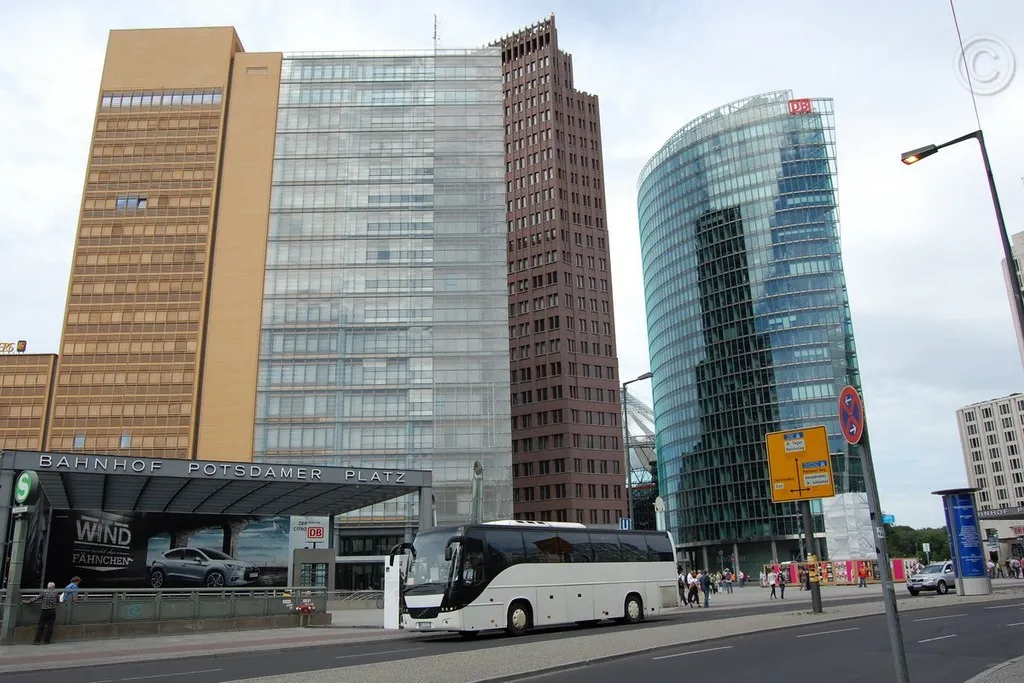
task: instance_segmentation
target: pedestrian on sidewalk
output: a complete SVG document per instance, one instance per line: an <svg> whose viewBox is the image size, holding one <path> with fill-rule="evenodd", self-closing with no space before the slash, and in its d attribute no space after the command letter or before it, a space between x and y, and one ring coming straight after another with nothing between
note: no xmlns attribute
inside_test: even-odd
<svg viewBox="0 0 1024 683"><path fill-rule="evenodd" d="M34 597L25 600L24 604L40 603L40 615L34 641L34 645L50 644L52 638L56 617L59 595L53 582L49 582L46 588Z"/></svg>
<svg viewBox="0 0 1024 683"><path fill-rule="evenodd" d="M780 595L780 599L784 599L787 582L785 575L786 571L780 570L777 581L779 588Z"/></svg>
<svg viewBox="0 0 1024 683"><path fill-rule="evenodd" d="M79 586L81 582L81 578L75 575L64 589L60 596L60 603L66 603L75 602L78 598Z"/></svg>
<svg viewBox="0 0 1024 683"><path fill-rule="evenodd" d="M704 570L701 574L699 579L700 587L704 596L704 602L703 606L706 608L710 607L710 596L712 589L712 582L711 577L708 571Z"/></svg>
<svg viewBox="0 0 1024 683"><path fill-rule="evenodd" d="M865 563L861 563L858 570L858 575L859 579L858 586L860 588L865 588L867 579L868 573L867 567Z"/></svg>
<svg viewBox="0 0 1024 683"><path fill-rule="evenodd" d="M773 567L768 573L766 579L767 584L770 589L770 599L777 599L777 583L778 575Z"/></svg>

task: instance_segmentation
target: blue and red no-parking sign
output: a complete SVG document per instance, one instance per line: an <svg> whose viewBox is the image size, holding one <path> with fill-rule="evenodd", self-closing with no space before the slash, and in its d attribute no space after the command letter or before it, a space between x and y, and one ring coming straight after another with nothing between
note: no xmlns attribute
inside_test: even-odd
<svg viewBox="0 0 1024 683"><path fill-rule="evenodd" d="M839 395L838 404L841 429L844 439L851 444L856 444L860 441L864 428L864 409L862 401L856 389L851 386L846 386Z"/></svg>

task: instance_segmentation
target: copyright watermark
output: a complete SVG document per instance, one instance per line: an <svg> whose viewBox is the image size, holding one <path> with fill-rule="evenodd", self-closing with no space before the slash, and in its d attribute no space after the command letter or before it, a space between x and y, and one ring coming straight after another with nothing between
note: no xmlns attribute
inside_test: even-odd
<svg viewBox="0 0 1024 683"><path fill-rule="evenodd" d="M995 95L1008 87L1015 75L1016 61L1014 53L1006 42L992 35L979 35L971 38L964 43L962 52L958 51L955 62L957 76L964 87L976 95L982 96Z"/></svg>

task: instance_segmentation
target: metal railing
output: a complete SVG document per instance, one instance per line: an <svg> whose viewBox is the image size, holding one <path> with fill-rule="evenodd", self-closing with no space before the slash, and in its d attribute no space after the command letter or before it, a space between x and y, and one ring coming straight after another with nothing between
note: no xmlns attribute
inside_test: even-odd
<svg viewBox="0 0 1024 683"><path fill-rule="evenodd" d="M82 590L75 601L60 603L57 612L57 625L78 625L183 620L250 618L278 616L295 614L301 604L312 604L315 612L325 612L327 608L327 590L315 586L271 589L231 588L202 588L181 590L149 589ZM15 616L15 626L31 626L37 623L40 613L40 602L29 602L43 591L37 590L21 590ZM8 591L0 591L0 605L7 600Z"/></svg>

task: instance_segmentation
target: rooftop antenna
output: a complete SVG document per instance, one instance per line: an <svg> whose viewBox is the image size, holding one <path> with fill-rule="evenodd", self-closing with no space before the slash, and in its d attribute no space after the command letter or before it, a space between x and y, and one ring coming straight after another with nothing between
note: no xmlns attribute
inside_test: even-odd
<svg viewBox="0 0 1024 683"><path fill-rule="evenodd" d="M438 49L438 21L437 16L435 13L433 16L433 46L435 55Z"/></svg>

